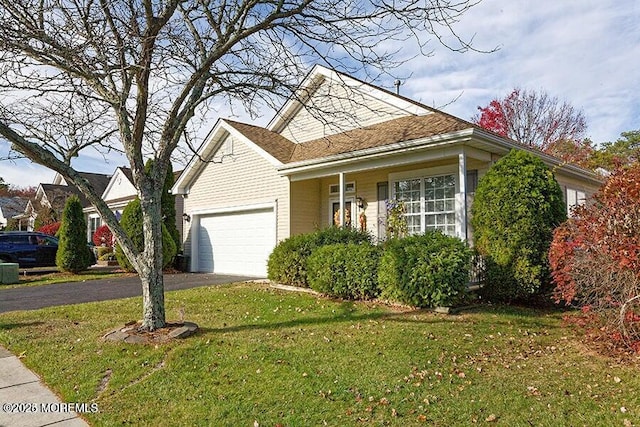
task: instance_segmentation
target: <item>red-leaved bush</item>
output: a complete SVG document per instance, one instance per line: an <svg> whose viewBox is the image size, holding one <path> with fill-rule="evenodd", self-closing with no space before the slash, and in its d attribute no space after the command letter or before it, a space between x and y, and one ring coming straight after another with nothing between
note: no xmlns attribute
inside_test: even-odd
<svg viewBox="0 0 640 427"><path fill-rule="evenodd" d="M611 337L618 337L631 348L640 348L640 163L631 167L616 171L601 188L587 205L576 208L572 218L556 229L549 253L549 258L555 289L556 302L572 303L588 308L610 327Z"/></svg>
<svg viewBox="0 0 640 427"><path fill-rule="evenodd" d="M94 233L92 239L93 243L97 246L101 246L112 247L113 245L113 236L110 230L107 225L103 225L99 227Z"/></svg>
<svg viewBox="0 0 640 427"><path fill-rule="evenodd" d="M36 231L40 232L53 236L55 236L59 229L60 228L61 222L56 222L52 223L42 226Z"/></svg>

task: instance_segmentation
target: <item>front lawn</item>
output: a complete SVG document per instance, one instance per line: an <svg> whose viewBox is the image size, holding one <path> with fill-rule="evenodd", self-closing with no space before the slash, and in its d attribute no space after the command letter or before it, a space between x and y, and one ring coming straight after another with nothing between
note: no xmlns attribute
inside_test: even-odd
<svg viewBox="0 0 640 427"><path fill-rule="evenodd" d="M100 413L85 415L92 425L190 425L253 426L256 420L260 426L429 425L439 426L485 424L510 426L603 425L633 425L640 421L640 380L637 363L624 365L589 351L574 331L563 325L560 313L488 306L453 316L422 311L399 311L381 305L334 301L309 295L273 290L264 285L246 284L169 292L166 296L169 321L188 320L198 323L202 331L189 339L158 346L140 346L102 342L99 337L112 327L140 317L141 298L0 314L0 341L42 377L67 402L98 402Z"/></svg>

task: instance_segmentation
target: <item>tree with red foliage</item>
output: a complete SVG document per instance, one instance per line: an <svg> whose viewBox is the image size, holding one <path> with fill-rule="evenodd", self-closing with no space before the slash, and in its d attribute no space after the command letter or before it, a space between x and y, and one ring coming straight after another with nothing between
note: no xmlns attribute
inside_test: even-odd
<svg viewBox="0 0 640 427"><path fill-rule="evenodd" d="M562 141L580 141L586 129L586 121L582 112L576 109L567 102L560 102L558 98L549 96L546 92L529 91L516 88L503 99L494 99L485 107L478 107L480 113L473 118L473 122L485 129L527 145L537 147L545 151L552 144Z"/></svg>
<svg viewBox="0 0 640 427"><path fill-rule="evenodd" d="M61 222L59 221L42 226L36 231L40 232L53 236L55 236L60 228Z"/></svg>
<svg viewBox="0 0 640 427"><path fill-rule="evenodd" d="M555 289L556 302L574 303L586 307L610 328L612 335L620 337L630 347L640 350L640 163L630 167L616 171L594 196L588 205L575 208L571 219L556 229L550 250L549 257Z"/></svg>
<svg viewBox="0 0 640 427"><path fill-rule="evenodd" d="M114 241L113 234L109 228L106 224L99 227L94 233L92 237L93 243L97 246L101 246L112 247Z"/></svg>

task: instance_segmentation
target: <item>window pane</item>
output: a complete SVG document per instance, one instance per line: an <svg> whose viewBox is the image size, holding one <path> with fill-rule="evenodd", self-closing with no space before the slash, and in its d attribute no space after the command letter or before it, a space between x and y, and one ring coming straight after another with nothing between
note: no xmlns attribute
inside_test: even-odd
<svg viewBox="0 0 640 427"><path fill-rule="evenodd" d="M455 201L453 200L446 200L445 205L445 210L447 211L451 211L455 210Z"/></svg>
<svg viewBox="0 0 640 427"><path fill-rule="evenodd" d="M454 198L455 196L455 190L453 187L449 187L445 189L444 190L444 197L447 198Z"/></svg>
<svg viewBox="0 0 640 427"><path fill-rule="evenodd" d="M445 209L445 204L443 200L439 200L435 202L435 211L440 212L444 211Z"/></svg>
<svg viewBox="0 0 640 427"><path fill-rule="evenodd" d="M441 177L435 177L434 180L434 186L437 187L443 187L445 182L444 177L440 176Z"/></svg>

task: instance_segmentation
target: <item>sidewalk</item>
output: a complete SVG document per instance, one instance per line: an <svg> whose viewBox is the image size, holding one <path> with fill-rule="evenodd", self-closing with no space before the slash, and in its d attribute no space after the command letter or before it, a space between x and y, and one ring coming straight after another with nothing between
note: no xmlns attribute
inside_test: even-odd
<svg viewBox="0 0 640 427"><path fill-rule="evenodd" d="M35 426L72 427L85 427L89 425L75 413L67 410L69 405L64 405L59 398L40 381L39 377L25 367L19 359L0 345L0 427L28 427Z"/></svg>

